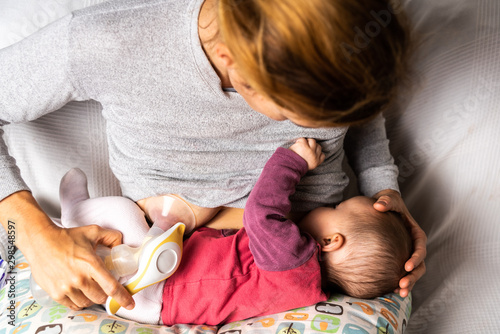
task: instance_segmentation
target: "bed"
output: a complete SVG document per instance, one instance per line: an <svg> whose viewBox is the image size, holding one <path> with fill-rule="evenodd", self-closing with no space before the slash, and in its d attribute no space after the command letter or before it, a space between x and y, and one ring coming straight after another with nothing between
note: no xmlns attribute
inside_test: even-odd
<svg viewBox="0 0 500 334"><path fill-rule="evenodd" d="M11 281L0 291L0 333L187 333L227 334L395 333L495 333L500 327L500 309L496 306L500 298L500 151L497 146L500 141L500 3L496 1L441 0L437 3L430 0L407 1L402 2L409 14L421 43L415 55L414 86L399 97L397 106L386 113L388 133L394 158L400 170L401 191L409 209L428 235L427 274L416 284L411 297L403 299L393 294L370 300L358 300L342 295L333 295L327 302L260 318L250 319L217 327L180 324L172 327L144 325L109 316L98 305L77 313L64 307L42 308L34 301L29 290L29 266L20 252L15 253L16 267L15 282ZM58 185L61 178L70 168L78 166L89 176L91 196L120 195L119 186L108 166L103 121L98 103L89 101L68 104L61 110L31 123L6 126L4 136L36 198L50 216L59 217ZM10 45L73 10L98 3L103 0L73 0L27 1L0 0L0 48ZM6 256L7 236L1 235L1 255Z"/></svg>

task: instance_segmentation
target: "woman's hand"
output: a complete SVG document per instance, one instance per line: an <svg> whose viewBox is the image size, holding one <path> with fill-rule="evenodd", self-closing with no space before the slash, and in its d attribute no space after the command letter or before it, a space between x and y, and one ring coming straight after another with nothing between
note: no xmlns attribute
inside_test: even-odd
<svg viewBox="0 0 500 334"><path fill-rule="evenodd" d="M410 228L414 251L410 259L405 264L405 270L410 273L401 279L399 283L400 289L397 290L401 297L406 297L412 289L417 281L425 274L426 269L424 260L426 256L426 249L427 237L425 233L414 219L413 219L400 195L397 191L388 189L381 191L374 196L377 200L373 207L380 212L393 211L400 213L404 218Z"/></svg>
<svg viewBox="0 0 500 334"><path fill-rule="evenodd" d="M104 303L109 295L127 309L133 308L134 302L131 296L123 286L111 275L95 252L96 244L102 244L109 247L115 246L121 243L121 233L117 231L104 229L94 225L83 227L66 229L57 227L41 209L28 191L22 191L9 196L0 202L0 220L4 226L15 226L15 244L22 251L30 265L33 276L38 284L56 301L74 310L89 306L95 303Z"/></svg>
<svg viewBox="0 0 500 334"><path fill-rule="evenodd" d="M95 225L75 228L60 228L56 226L41 231L33 236L32 250L26 252L26 257L31 267L32 274L37 282L55 301L72 309L77 310L95 304L104 304L108 296L112 296L124 307L131 309L134 304L132 297L118 281L113 277L95 251L97 245L101 244L108 247L112 247L121 244L121 232L105 229Z"/></svg>

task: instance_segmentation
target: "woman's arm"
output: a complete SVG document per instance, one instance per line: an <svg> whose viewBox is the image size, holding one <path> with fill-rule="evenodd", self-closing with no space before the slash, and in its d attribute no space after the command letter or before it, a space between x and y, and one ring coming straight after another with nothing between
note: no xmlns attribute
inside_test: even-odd
<svg viewBox="0 0 500 334"><path fill-rule="evenodd" d="M19 191L0 201L0 220L3 226L13 238L11 240L23 253L30 264L32 273L38 284L52 296L54 300L73 309L79 309L95 303L104 303L108 295L114 297L121 305L131 308L134 304L132 297L109 273L102 262L95 254L95 248L98 243L111 247L121 243L121 235L118 231L107 230L94 226L90 226L74 229L64 229L57 227L41 209L28 191Z"/></svg>
<svg viewBox="0 0 500 334"><path fill-rule="evenodd" d="M48 26L18 43L4 49L0 50L0 127L12 123L28 122L60 108L70 101L84 99L72 84L70 62L68 56L70 45L68 34L71 15ZM0 137L0 200L17 191L29 189L22 180L14 159L10 156L4 140ZM3 136L3 132L0 128L0 135Z"/></svg>
<svg viewBox="0 0 500 334"><path fill-rule="evenodd" d="M389 147L389 141L386 135L384 117L380 114L370 121L356 126L351 126L348 131L345 138L344 147L348 162L357 177L359 190L363 195L371 197L381 190L390 189L399 191L398 180L398 169L390 152Z"/></svg>
<svg viewBox="0 0 500 334"><path fill-rule="evenodd" d="M55 300L74 309L86 306L93 302L102 303L107 295L115 296L124 306L133 304L133 300L123 287L106 271L94 251L95 244L115 245L121 241L121 235L94 227L90 228L63 230L56 226L38 205L22 179L14 158L10 156L4 140L0 137L0 220L6 230L14 226L15 244L24 254L31 265L33 276L42 288L46 289ZM0 51L0 126L10 123L31 121L59 108L71 100L82 100L87 98L74 87L71 73L70 48L70 25L72 17L67 16L14 45Z"/></svg>
<svg viewBox="0 0 500 334"><path fill-rule="evenodd" d="M354 126L349 129L345 142L345 148L349 163L357 176L360 190L364 195L374 197L377 201L373 207L379 211L395 211L401 213L410 228L413 240L414 252L405 265L405 270L410 273L400 280L400 295L406 297L413 287L416 281L425 274L426 236L424 232L410 214L400 195L397 181L398 173L397 167L389 150L389 141L386 136L385 125L385 120L381 114L371 121L358 126Z"/></svg>
<svg viewBox="0 0 500 334"><path fill-rule="evenodd" d="M243 227L243 217L244 209L227 207L223 207L217 214L217 215L210 220L205 226L216 229L239 229Z"/></svg>

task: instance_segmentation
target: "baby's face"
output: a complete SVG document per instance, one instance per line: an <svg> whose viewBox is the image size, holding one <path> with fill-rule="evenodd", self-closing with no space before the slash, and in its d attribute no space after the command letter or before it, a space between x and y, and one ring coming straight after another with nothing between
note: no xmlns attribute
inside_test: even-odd
<svg viewBox="0 0 500 334"><path fill-rule="evenodd" d="M304 231L312 235L318 241L323 237L337 233L343 233L347 225L352 223L349 218L355 212L375 213L377 211L372 207L376 199L364 196L357 196L342 202L334 208L322 207L315 209L305 216L298 225Z"/></svg>

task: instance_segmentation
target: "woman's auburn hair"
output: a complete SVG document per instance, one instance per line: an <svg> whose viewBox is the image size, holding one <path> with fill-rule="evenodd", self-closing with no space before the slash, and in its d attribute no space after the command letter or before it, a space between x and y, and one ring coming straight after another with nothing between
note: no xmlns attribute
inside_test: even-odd
<svg viewBox="0 0 500 334"><path fill-rule="evenodd" d="M407 63L410 41L407 22L400 8L397 17L394 9L385 0L218 0L218 21L220 38L230 51L240 73L255 91L306 120L320 122L322 126L332 126L349 125L373 118L393 100L398 86L407 72Z"/></svg>

